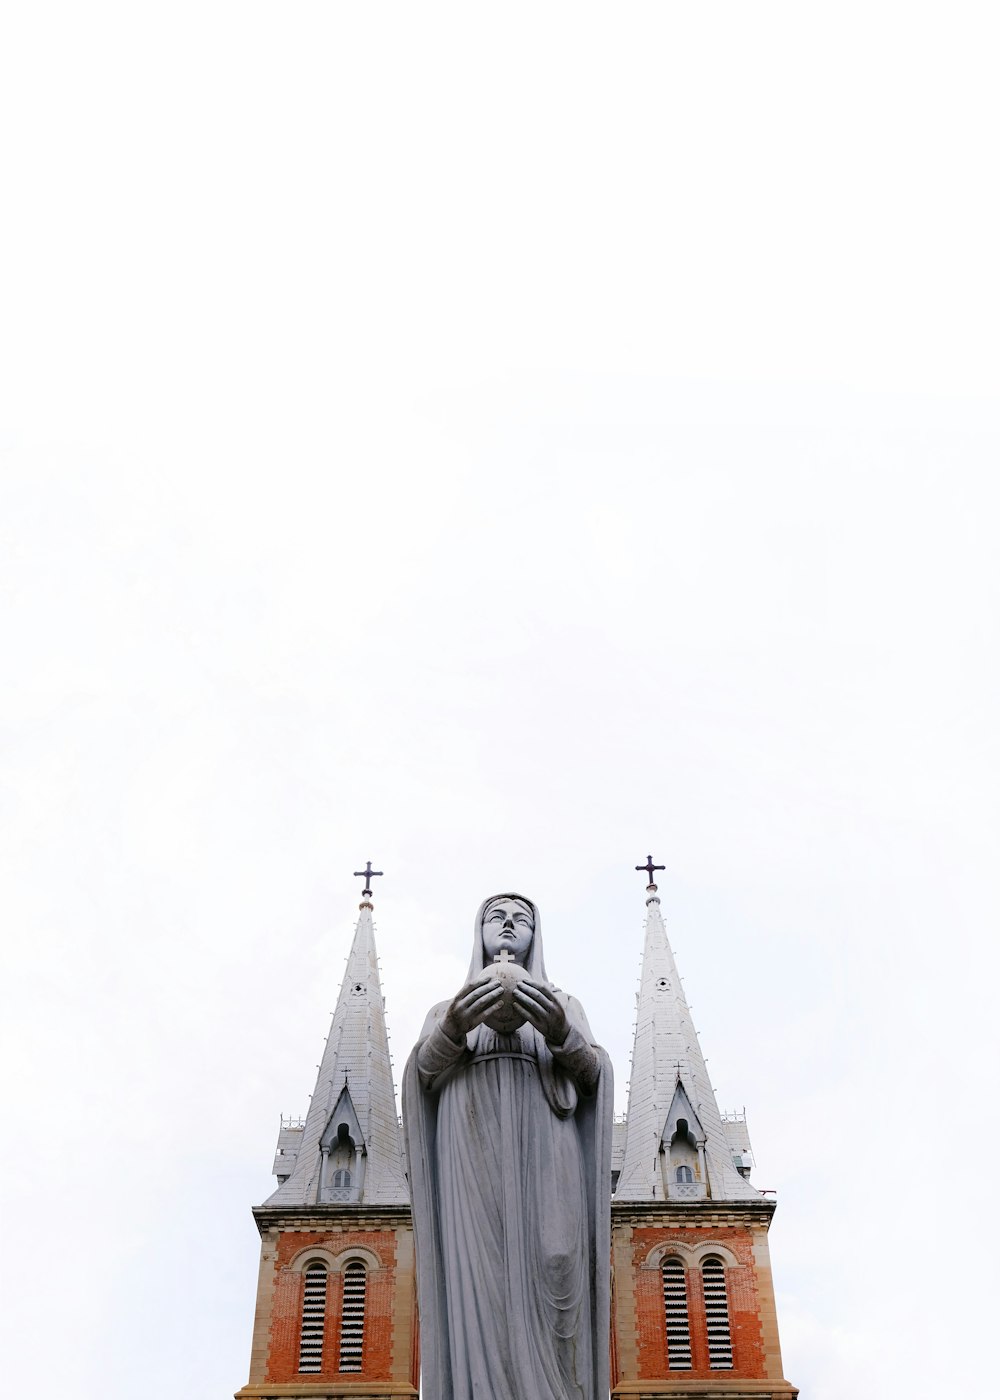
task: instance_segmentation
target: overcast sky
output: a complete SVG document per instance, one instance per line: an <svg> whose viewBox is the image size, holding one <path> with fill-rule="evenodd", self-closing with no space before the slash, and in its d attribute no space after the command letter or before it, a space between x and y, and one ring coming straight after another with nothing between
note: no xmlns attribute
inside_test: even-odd
<svg viewBox="0 0 1000 1400"><path fill-rule="evenodd" d="M722 1109L746 1106L760 1185L778 1191L772 1246L786 1374L810 1400L926 1400L972 1384L995 1323L997 848L998 361L997 25L991 5L240 5L15 4L0 23L0 660L5 1126L4 1388L31 1396L217 1400L246 1382L259 1246L249 1207L265 1198L279 1114L305 1112L357 913L356 868L375 862L377 930L397 1073L429 1005L459 987L478 901L494 889L522 889L541 905L550 975L581 998L625 1090L644 907L637 861L663 862L662 905Z"/></svg>

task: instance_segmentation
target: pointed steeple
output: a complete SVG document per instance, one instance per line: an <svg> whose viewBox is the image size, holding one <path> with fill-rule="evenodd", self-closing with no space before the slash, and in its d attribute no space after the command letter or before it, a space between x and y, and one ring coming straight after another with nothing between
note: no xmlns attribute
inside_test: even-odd
<svg viewBox="0 0 1000 1400"><path fill-rule="evenodd" d="M735 1164L666 932L655 883L647 887L645 939L629 1090L624 1155L615 1193L616 1201L645 1201L671 1199L760 1200L760 1194L742 1177Z"/></svg>
<svg viewBox="0 0 1000 1400"><path fill-rule="evenodd" d="M407 1204L410 1199L406 1182L374 933L370 889L366 888L344 977L305 1124L282 1128L275 1168L282 1183L265 1204L269 1206L299 1206L341 1202L378 1205Z"/></svg>

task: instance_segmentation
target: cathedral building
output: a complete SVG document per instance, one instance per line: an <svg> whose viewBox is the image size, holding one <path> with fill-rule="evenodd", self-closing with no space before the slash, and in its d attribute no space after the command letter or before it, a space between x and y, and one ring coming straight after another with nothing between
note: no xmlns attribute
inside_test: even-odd
<svg viewBox="0 0 1000 1400"><path fill-rule="evenodd" d="M612 1163L612 1251L611 1382L613 1399L793 1400L798 1391L783 1378L767 1239L776 1201L752 1186L750 1145L743 1115L720 1114L668 939L655 883L646 890L646 926L627 1114L615 1123ZM343 981L306 1119L282 1121L273 1168L278 1189L253 1212L262 1239L249 1381L236 1400L417 1397L419 1380L419 1335L409 1198L374 936L370 890L366 888Z"/></svg>

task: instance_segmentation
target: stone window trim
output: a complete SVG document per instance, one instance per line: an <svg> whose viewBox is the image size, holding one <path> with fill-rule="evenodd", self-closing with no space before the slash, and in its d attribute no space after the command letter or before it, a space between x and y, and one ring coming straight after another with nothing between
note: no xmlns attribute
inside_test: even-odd
<svg viewBox="0 0 1000 1400"><path fill-rule="evenodd" d="M674 1240L668 1240L653 1247L646 1256L640 1265L641 1270L657 1270L661 1269L664 1258L674 1255L680 1258L687 1270L700 1269L705 1259L711 1257L720 1259L727 1270L746 1266L730 1249L724 1245L710 1240L694 1245Z"/></svg>
<svg viewBox="0 0 1000 1400"><path fill-rule="evenodd" d="M380 1259L371 1251L365 1248L357 1246L347 1246L334 1257L333 1273L343 1273L348 1264L356 1261L362 1263L368 1272L381 1271L384 1267Z"/></svg>
<svg viewBox="0 0 1000 1400"><path fill-rule="evenodd" d="M364 1264L369 1271L382 1271L385 1267L382 1262L371 1250L358 1246L347 1246L336 1253L327 1247L313 1245L305 1247L295 1255L286 1267L295 1272L303 1273L311 1262L320 1262L325 1264L331 1274L342 1274L347 1263L356 1260Z"/></svg>

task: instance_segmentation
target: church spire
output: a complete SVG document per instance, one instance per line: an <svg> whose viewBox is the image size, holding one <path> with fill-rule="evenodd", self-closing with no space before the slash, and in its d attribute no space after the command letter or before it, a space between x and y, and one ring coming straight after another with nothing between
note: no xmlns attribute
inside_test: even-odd
<svg viewBox="0 0 1000 1400"><path fill-rule="evenodd" d="M760 1199L760 1193L752 1187L737 1168L704 1061L666 931L653 872L658 869L649 857L646 865L635 867L648 873L645 939L629 1090L624 1156L615 1194L616 1201L687 1200L709 1198L730 1201Z"/></svg>
<svg viewBox="0 0 1000 1400"><path fill-rule="evenodd" d="M283 1124L274 1168L281 1184L265 1204L269 1206L301 1206L340 1202L378 1205L407 1204L409 1197L404 1174L401 1143L372 916L370 876L375 874L369 863L366 885L347 966L305 1124Z"/></svg>

